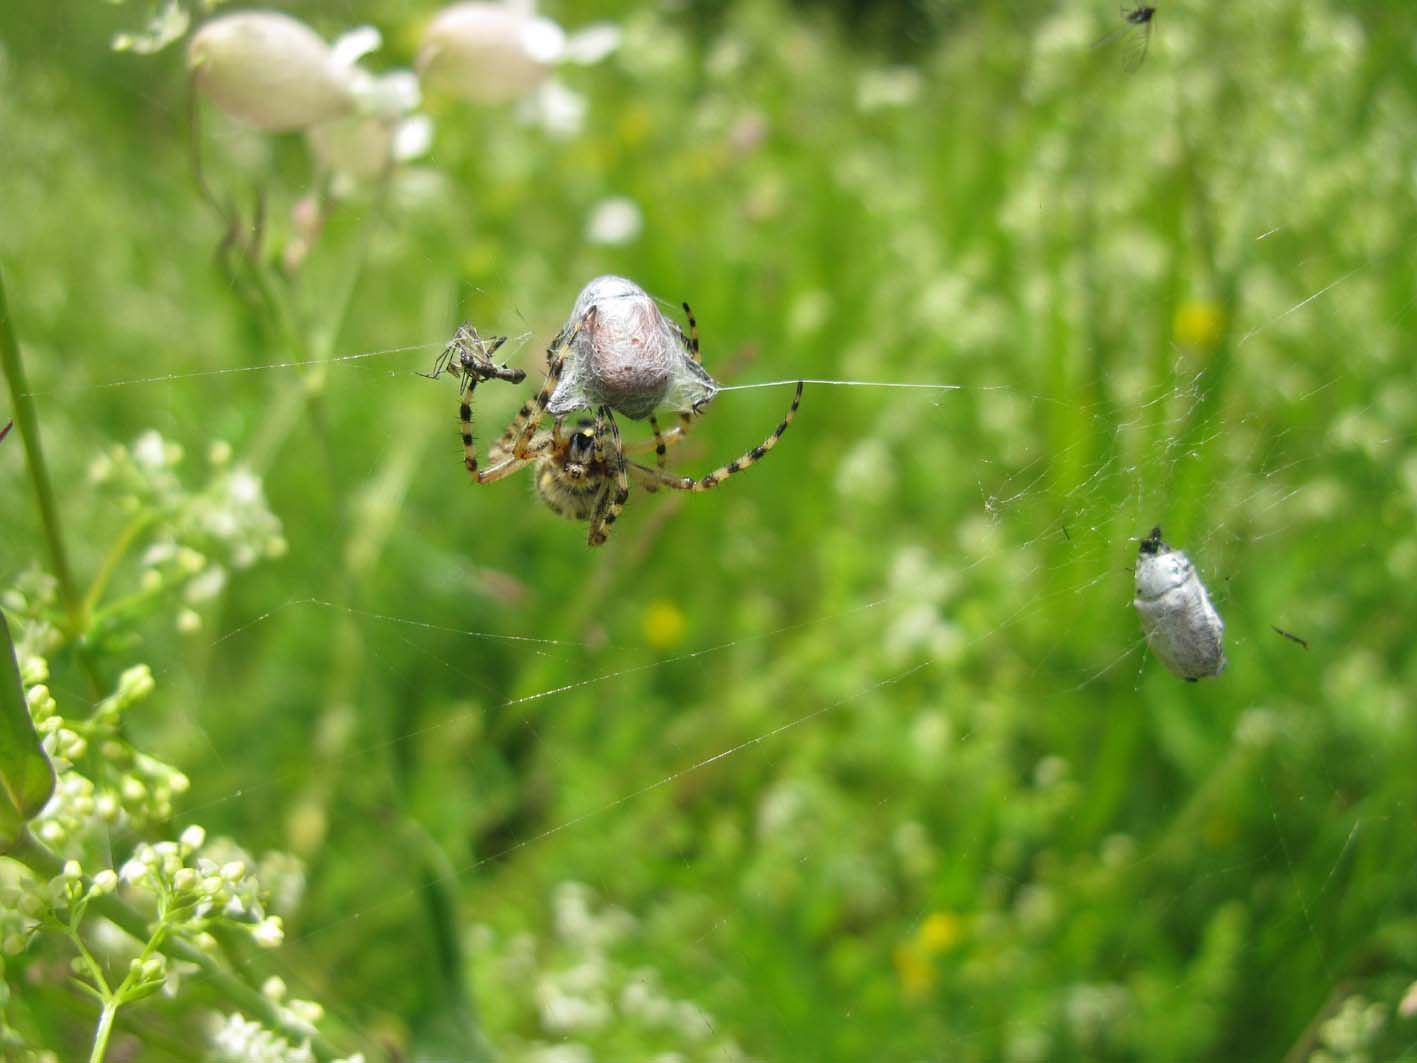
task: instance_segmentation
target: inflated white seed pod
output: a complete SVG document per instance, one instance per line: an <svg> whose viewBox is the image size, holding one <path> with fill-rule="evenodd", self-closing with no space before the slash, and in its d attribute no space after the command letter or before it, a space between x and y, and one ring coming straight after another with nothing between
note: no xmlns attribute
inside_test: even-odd
<svg viewBox="0 0 1417 1063"><path fill-rule="evenodd" d="M1141 542L1135 571L1136 591L1134 605L1140 617L1146 642L1169 671L1189 681L1218 676L1226 664L1223 648L1224 623L1212 604L1206 589L1187 555L1168 546L1162 539L1161 529L1157 527Z"/></svg>
<svg viewBox="0 0 1417 1063"><path fill-rule="evenodd" d="M549 413L559 416L580 408L605 406L632 419L645 419L660 407L680 413L699 412L717 393L717 384L694 358L684 333L663 314L655 300L631 280L608 274L591 280L578 295L562 335L573 335L560 380L547 405Z"/></svg>
<svg viewBox="0 0 1417 1063"><path fill-rule="evenodd" d="M468 2L445 7L435 16L424 31L416 64L420 78L427 91L451 93L476 102L495 103L516 99L537 87L566 53L566 35L554 21L496 3Z"/></svg>
<svg viewBox="0 0 1417 1063"><path fill-rule="evenodd" d="M256 10L223 15L204 24L193 37L188 48L188 67L196 87L226 114L257 128L274 132L301 129L351 113L356 104L354 67L338 61L329 45L308 25L280 12Z"/></svg>
<svg viewBox="0 0 1417 1063"><path fill-rule="evenodd" d="M360 112L313 127L306 134L314 154L322 167L344 182L370 181L384 175L393 164L424 154L431 140L432 126L425 116L411 114L420 103L418 82L411 72L398 71L379 77L365 76L359 80Z"/></svg>

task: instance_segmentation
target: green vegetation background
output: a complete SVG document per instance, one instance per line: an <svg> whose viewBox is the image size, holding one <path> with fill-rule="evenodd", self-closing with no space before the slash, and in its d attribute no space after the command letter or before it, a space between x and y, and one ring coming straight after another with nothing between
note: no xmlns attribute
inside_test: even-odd
<svg viewBox="0 0 1417 1063"><path fill-rule="evenodd" d="M1417 661L1409 588L1417 574L1417 401L1412 390L1417 12L1409 4L1176 3L1160 11L1148 61L1128 75L1121 49L1088 47L1115 22L1115 3L952 7L909 43L843 26L823 10L744 2L708 12L627 6L621 54L565 77L590 100L584 132L558 140L500 110L440 104L428 181L337 205L295 288L297 327L282 335L213 262L222 231L190 181L180 48L147 60L106 48L136 13L102 4L8 5L0 15L0 253L79 579L90 579L127 520L87 476L95 457L153 427L186 450L179 474L197 483L216 439L259 472L289 553L236 575L193 634L176 632L177 601L146 607L130 645L100 647L106 678L143 659L160 687L133 727L194 780L181 820L307 861L309 888L279 953L252 960L327 1006L336 1043L439 1057L478 1024L506 1059L534 1059L542 1044L585 1044L598 1060L722 1058L728 1042L762 1060L1307 1059L1349 996L1385 1006L1370 1058L1417 1057L1417 1023L1394 1010L1417 973ZM636 496L603 550L538 504L524 477L475 489L461 470L453 384L417 378L460 319L506 334L529 383L478 390L483 443L513 414L581 283L601 272L625 273L667 300L694 303L710 370L742 382L808 377L962 384L956 393L808 386L797 422L768 460L710 496ZM1228 670L1215 682L1182 684L1145 655L1130 602L1135 539L1157 523L1198 561L1227 621ZM704 471L754 444L778 420L788 389L724 393L673 464ZM311 177L303 143L286 136L263 159L213 174L248 209L260 180L274 255ZM10 960L24 1018L67 1059L84 1050L92 1010L51 970ZM47 562L15 439L0 444L0 583ZM409 61L424 6L331 3L298 10L329 36L366 20L384 30L387 62ZM126 1019L157 1024L142 1059L191 1058L191 1009L158 999ZM588 211L614 194L643 209L644 232L622 248L586 242ZM610 1008L602 1023L549 1027L554 993ZM310 369L198 374L417 345L419 350ZM636 1012L636 984L704 1011ZM139 586L139 543L113 576L114 598ZM549 12L572 28L605 12L571 3ZM54 687L84 692L73 658L59 658ZM562 641L553 646L469 636L470 631Z"/></svg>

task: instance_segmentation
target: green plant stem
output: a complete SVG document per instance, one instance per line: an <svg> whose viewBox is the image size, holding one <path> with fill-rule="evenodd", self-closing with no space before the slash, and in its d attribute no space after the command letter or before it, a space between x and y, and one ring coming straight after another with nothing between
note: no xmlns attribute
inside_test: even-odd
<svg viewBox="0 0 1417 1063"><path fill-rule="evenodd" d="M169 958L196 965L216 991L241 1011L260 1020L267 1027L279 1031L298 1043L308 1041L315 1058L324 1061L335 1060L339 1054L323 1037L310 1034L307 1028L290 1024L271 1001L230 972L214 957L179 939L169 939L158 942L146 917L112 894L90 900L90 909L116 925L136 940L149 943L153 950L160 951ZM6 855L19 862L41 877L48 879L62 873L62 862L26 831Z"/></svg>
<svg viewBox="0 0 1417 1063"><path fill-rule="evenodd" d="M145 511L136 516L124 529L111 545L85 596L82 607L86 621L93 619L96 608L117 566L137 537L153 519L153 512Z"/></svg>
<svg viewBox="0 0 1417 1063"><path fill-rule="evenodd" d="M36 497L51 557L51 563L68 616L70 635L77 637L83 630L83 607L68 559L54 495L43 454L36 417L6 299L3 274L0 274L0 359L14 408L14 418L25 449L27 466Z"/></svg>
<svg viewBox="0 0 1417 1063"><path fill-rule="evenodd" d="M93 1046L89 1059L89 1063L102 1063L105 1057L114 1021L119 1005L118 1000L110 999L103 1006L95 1032Z"/></svg>

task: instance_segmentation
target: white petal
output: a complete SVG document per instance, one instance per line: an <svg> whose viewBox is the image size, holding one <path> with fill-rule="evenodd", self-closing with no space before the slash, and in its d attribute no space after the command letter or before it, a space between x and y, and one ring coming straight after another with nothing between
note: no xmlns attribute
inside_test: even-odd
<svg viewBox="0 0 1417 1063"><path fill-rule="evenodd" d="M378 29L370 25L362 25L342 35L335 40L331 49L331 61L340 66L352 66L361 58L379 49L383 43Z"/></svg>
<svg viewBox="0 0 1417 1063"><path fill-rule="evenodd" d="M403 161L419 158L428 152L433 138L433 124L427 116L417 115L402 121L395 130L394 137L393 153L396 160Z"/></svg>
<svg viewBox="0 0 1417 1063"><path fill-rule="evenodd" d="M593 64L601 61L617 49L621 42L623 34L619 26L613 23L605 22L590 25L570 35L566 43L564 58L568 61L585 65Z"/></svg>

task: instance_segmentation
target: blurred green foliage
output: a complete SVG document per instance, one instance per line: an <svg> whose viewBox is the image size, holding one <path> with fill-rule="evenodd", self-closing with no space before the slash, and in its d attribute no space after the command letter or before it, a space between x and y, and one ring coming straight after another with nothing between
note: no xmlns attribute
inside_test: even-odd
<svg viewBox="0 0 1417 1063"><path fill-rule="evenodd" d="M1159 11L1147 62L1127 75L1120 47L1091 47L1119 21L1113 5L1003 3L952 12L908 52L863 47L819 8L743 2L712 13L624 6L622 49L604 64L564 74L589 103L583 130L560 138L498 110L433 101L434 148L388 188L337 202L300 270L283 323L216 254L224 230L192 185L180 48L143 58L107 50L137 11L95 3L0 12L0 125L5 147L0 249L76 572L92 580L132 517L90 467L155 429L196 478L218 440L259 480L283 548L198 601L144 581L143 528L107 585L138 603L90 646L108 683L135 659L150 663L159 687L129 735L192 779L177 819L306 861L307 889L279 953L252 962L326 1005L337 1044L447 1058L482 1035L507 1059L995 1060L1413 1058L1417 1026L1396 1004L1417 974L1417 658L1408 586L1417 575L1417 401L1411 385L1417 8L1275 0L1209 5L1178 2ZM808 385L797 422L767 460L709 496L634 496L605 549L544 510L522 477L479 489L462 472L454 387L419 378L460 319L506 334L529 383L477 390L483 450L538 379L544 349L584 281L610 271L696 309L708 368L733 384L804 377L961 385L954 393ZM1145 656L1130 600L1135 541L1156 523L1197 561L1227 622L1228 671L1214 683L1182 684ZM291 211L312 186L304 144L207 123L208 178L249 217L262 197L268 272L295 237ZM39 948L6 960L10 1022L69 1059L86 1050L92 1011ZM704 472L765 436L790 397L784 388L725 393L671 461ZM47 562L19 446L0 445L0 586ZM384 30L387 63L409 62L424 6L348 3L301 8L328 37L368 19ZM146 1004L144 1059L191 1059L201 989ZM622 247L587 240L587 215L610 195L634 200L644 231ZM51 660L51 686L81 704L99 697L72 645ZM570 3L551 12L571 28L604 12ZM138 836L114 834L115 861Z"/></svg>

